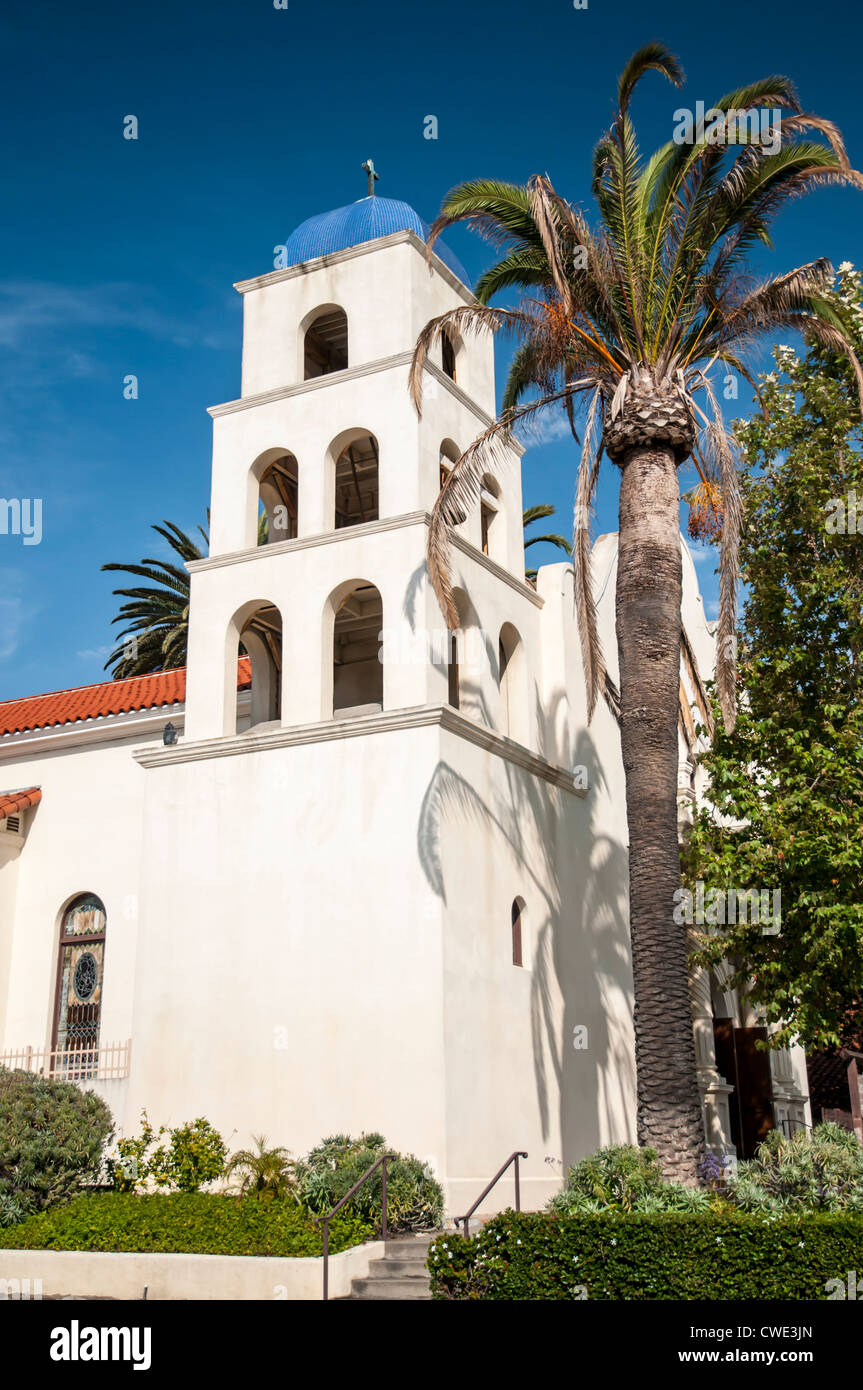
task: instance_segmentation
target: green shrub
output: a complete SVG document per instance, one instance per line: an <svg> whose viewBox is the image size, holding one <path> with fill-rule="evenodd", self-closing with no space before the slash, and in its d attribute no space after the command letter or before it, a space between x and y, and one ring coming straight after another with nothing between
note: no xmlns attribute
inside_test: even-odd
<svg viewBox="0 0 863 1390"><path fill-rule="evenodd" d="M314 1214L322 1214L328 1211L344 1196L376 1159L389 1150L383 1135L372 1133L353 1138L347 1135L336 1135L324 1140L297 1164L298 1199ZM443 1220L443 1192L424 1164L413 1155L398 1155L387 1166L387 1221L389 1232L438 1229ZM345 1210L380 1229L382 1197L382 1176L379 1168L349 1202Z"/></svg>
<svg viewBox="0 0 863 1390"><path fill-rule="evenodd" d="M6 1193L0 1193L0 1229L14 1225L26 1218L28 1212L23 1203L16 1198Z"/></svg>
<svg viewBox="0 0 863 1390"><path fill-rule="evenodd" d="M112 1131L113 1123L110 1111L102 1098L69 1082L48 1079L26 1071L0 1069L0 1199L4 1199L0 1224L15 1218L16 1214L39 1211L63 1200L97 1179L101 1166L103 1148Z"/></svg>
<svg viewBox="0 0 863 1390"><path fill-rule="evenodd" d="M156 1140L166 1132L164 1127L156 1134L144 1108L141 1113L141 1129L138 1135L123 1136L117 1139L113 1151L105 1160L105 1170L109 1181L117 1192L132 1192L138 1187L145 1185L152 1176L152 1162Z"/></svg>
<svg viewBox="0 0 863 1390"><path fill-rule="evenodd" d="M655 1149L627 1145L607 1146L570 1168L564 1189L553 1197L548 1205L549 1209L563 1215L614 1210L626 1212L640 1211L650 1215L664 1211L696 1211L710 1207L710 1198L703 1190L689 1188L664 1180Z"/></svg>
<svg viewBox="0 0 863 1390"><path fill-rule="evenodd" d="M206 1119L200 1117L170 1131L170 1138L166 1150L158 1150L154 1158L154 1167L157 1180L181 1192L190 1194L198 1192L202 1186L221 1177L224 1172L227 1148L221 1136Z"/></svg>
<svg viewBox="0 0 863 1390"><path fill-rule="evenodd" d="M553 1213L504 1213L490 1220L476 1237L442 1236L430 1246L428 1265L437 1299L526 1300L822 1300L828 1297L828 1280L845 1278L849 1270L863 1268L863 1218L853 1215L812 1215L767 1219L744 1213L711 1211L703 1213L557 1215Z"/></svg>
<svg viewBox="0 0 863 1390"><path fill-rule="evenodd" d="M163 1125L157 1133L149 1121L146 1110L142 1110L141 1132L136 1136L127 1136L118 1140L113 1154L105 1160L105 1169L116 1192L130 1192L153 1185L190 1193L199 1191L202 1186L221 1177L224 1173L227 1148L219 1133L202 1116L172 1130ZM166 1133L170 1137L167 1145L157 1143Z"/></svg>
<svg viewBox="0 0 863 1390"><path fill-rule="evenodd" d="M727 1199L742 1210L769 1215L798 1212L835 1211L843 1210L863 1212L863 1147L852 1133L833 1123L821 1123L813 1131L799 1130L791 1139L774 1129L758 1147L754 1159L739 1163L736 1174L729 1178L726 1191Z"/></svg>
<svg viewBox="0 0 863 1390"><path fill-rule="evenodd" d="M0 1232L0 1248L108 1251L140 1251L262 1256L317 1256L322 1254L321 1230L293 1200L266 1202L217 1194L169 1194L99 1193L76 1198L67 1204L29 1218L19 1225ZM353 1216L338 1216L330 1225L330 1250L334 1253L372 1238L371 1228Z"/></svg>

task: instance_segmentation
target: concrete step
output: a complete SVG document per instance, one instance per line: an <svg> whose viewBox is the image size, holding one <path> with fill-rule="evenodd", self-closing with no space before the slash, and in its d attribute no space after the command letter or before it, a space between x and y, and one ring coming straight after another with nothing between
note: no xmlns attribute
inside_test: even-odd
<svg viewBox="0 0 863 1390"><path fill-rule="evenodd" d="M352 1300L432 1300L428 1281L416 1278L395 1277L377 1278L353 1279L351 1294L347 1297Z"/></svg>
<svg viewBox="0 0 863 1390"><path fill-rule="evenodd" d="M395 1238L386 1242L383 1256L370 1263L367 1276L353 1280L350 1294L340 1301L380 1300L414 1300L431 1301L429 1277L426 1265L429 1246L441 1233L423 1233L419 1235Z"/></svg>
<svg viewBox="0 0 863 1390"><path fill-rule="evenodd" d="M369 1268L369 1275L375 1277L414 1277L428 1281L428 1272L425 1261L411 1257L405 1258L389 1255L382 1259L371 1262Z"/></svg>

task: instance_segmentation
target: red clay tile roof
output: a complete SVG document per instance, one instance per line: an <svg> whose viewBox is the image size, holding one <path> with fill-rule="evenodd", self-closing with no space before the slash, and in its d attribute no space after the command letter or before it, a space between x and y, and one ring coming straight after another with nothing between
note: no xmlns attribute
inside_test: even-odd
<svg viewBox="0 0 863 1390"><path fill-rule="evenodd" d="M42 798L42 792L37 786L26 789L8 793L0 793L0 820L23 811L32 806L36 805Z"/></svg>
<svg viewBox="0 0 863 1390"><path fill-rule="evenodd" d="M79 721L180 703L185 700L186 682L186 667L163 672L23 698L0 703L0 736ZM246 688L252 682L249 658L243 657L238 660L238 689Z"/></svg>

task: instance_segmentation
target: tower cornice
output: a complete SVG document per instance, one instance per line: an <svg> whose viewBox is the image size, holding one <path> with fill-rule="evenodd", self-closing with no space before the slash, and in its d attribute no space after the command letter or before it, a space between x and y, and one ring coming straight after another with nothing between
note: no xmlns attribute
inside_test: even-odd
<svg viewBox="0 0 863 1390"><path fill-rule="evenodd" d="M208 557L186 563L185 567L190 574L213 570L233 565L252 563L313 548L341 543L348 539L356 539L415 526L430 526L431 514L423 509L391 517L379 519L345 528ZM456 549L539 608L544 607L544 600L534 589L453 530L450 535L450 544Z"/></svg>
<svg viewBox="0 0 863 1390"><path fill-rule="evenodd" d="M208 407L208 414L214 419L282 400L301 396L305 394L386 371L410 365L414 354L410 349L399 353L305 381L241 397L234 400ZM473 414L485 428L494 422L492 417L485 411L433 362L427 358L423 368L436 382ZM525 451L524 445L511 438L509 446L520 457Z"/></svg>
<svg viewBox="0 0 863 1390"><path fill-rule="evenodd" d="M241 295L291 279L308 276L318 270L345 262L388 247L406 243L414 247L425 261L427 252L426 245L415 232L406 229L290 266L274 270L263 275L237 282L233 286ZM431 261L435 270L448 285L468 304L477 303L475 296L433 251Z"/></svg>

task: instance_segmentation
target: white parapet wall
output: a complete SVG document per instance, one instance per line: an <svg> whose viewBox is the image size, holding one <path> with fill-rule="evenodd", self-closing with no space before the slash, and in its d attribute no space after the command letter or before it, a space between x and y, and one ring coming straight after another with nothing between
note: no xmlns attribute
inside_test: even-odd
<svg viewBox="0 0 863 1390"><path fill-rule="evenodd" d="M147 1300L194 1300L321 1301L323 1296L323 1260L319 1257L254 1257L169 1253L129 1253L0 1249L0 1298L41 1297L113 1298L119 1300L143 1300L145 1287ZM349 1294L353 1280L367 1276L370 1262L383 1256L385 1247L381 1241L365 1243L329 1257L329 1297L336 1298Z"/></svg>

